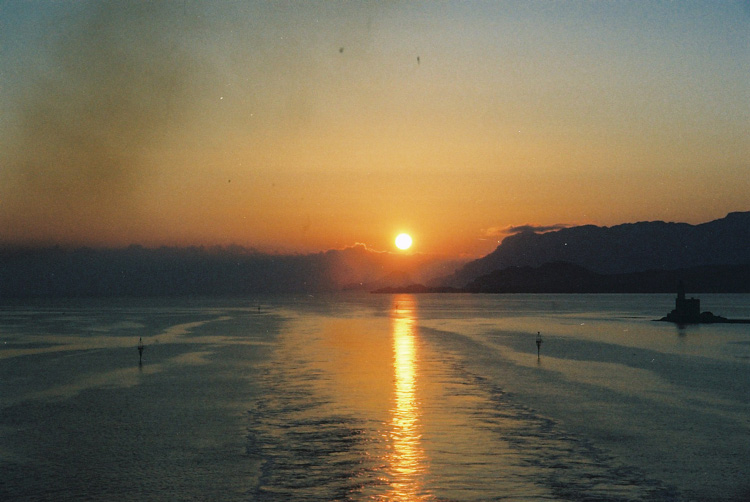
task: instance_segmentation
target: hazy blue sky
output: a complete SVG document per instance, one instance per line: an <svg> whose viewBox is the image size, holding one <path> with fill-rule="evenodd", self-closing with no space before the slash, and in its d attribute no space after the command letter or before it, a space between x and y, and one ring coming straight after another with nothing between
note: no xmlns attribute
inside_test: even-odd
<svg viewBox="0 0 750 502"><path fill-rule="evenodd" d="M1 241L100 245L237 244L278 251L312 251L363 243L375 249L390 249L397 232L411 232L419 252L471 256L490 252L508 226L594 223L604 225L643 220L702 222L750 207L750 8L749 2L167 2L5 2L0 3L0 233Z"/></svg>

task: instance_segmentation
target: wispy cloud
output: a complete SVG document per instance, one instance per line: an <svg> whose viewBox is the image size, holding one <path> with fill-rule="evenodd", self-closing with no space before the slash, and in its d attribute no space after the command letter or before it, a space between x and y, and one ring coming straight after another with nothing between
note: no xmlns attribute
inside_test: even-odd
<svg viewBox="0 0 750 502"><path fill-rule="evenodd" d="M484 230L484 235L487 237L500 237L522 233L544 233L558 230L570 227L572 225L566 224L544 225L525 224L523 225L500 227L491 227Z"/></svg>

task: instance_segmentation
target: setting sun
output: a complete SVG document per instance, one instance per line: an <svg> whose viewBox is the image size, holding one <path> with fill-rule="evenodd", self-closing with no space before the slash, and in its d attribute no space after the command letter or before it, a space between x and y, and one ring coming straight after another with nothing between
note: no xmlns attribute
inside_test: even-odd
<svg viewBox="0 0 750 502"><path fill-rule="evenodd" d="M408 234L402 233L397 236L395 240L395 246L402 250L405 250L411 247L412 243L412 238Z"/></svg>

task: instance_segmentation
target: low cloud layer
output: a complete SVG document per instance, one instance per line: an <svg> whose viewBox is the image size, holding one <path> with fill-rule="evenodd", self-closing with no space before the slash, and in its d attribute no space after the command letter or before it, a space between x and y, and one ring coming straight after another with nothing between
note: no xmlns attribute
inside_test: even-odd
<svg viewBox="0 0 750 502"><path fill-rule="evenodd" d="M378 252L367 249L363 244L347 248L303 255L271 255L236 246L226 247L174 247L146 248L139 246L111 249L45 247L39 248L0 248L0 298L23 297L160 296L202 295L240 295L260 293L305 293L348 290L372 290L387 286L400 286L451 274L461 263L441 260L425 255Z"/></svg>

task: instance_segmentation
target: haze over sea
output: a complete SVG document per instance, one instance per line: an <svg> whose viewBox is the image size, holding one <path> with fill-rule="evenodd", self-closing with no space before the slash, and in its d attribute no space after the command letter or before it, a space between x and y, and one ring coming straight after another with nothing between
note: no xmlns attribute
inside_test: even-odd
<svg viewBox="0 0 750 502"><path fill-rule="evenodd" d="M0 500L149 500L296 501L367 500L412 501L562 500L566 501L750 500L750 333L746 325L697 325L682 327L653 321L673 308L672 295L354 295L252 297L240 299L103 299L6 301L0 309ZM750 295L701 295L703 309L731 318L750 318ZM136 348L140 336L146 346L140 366ZM537 358L536 333L542 333L541 357Z"/></svg>

